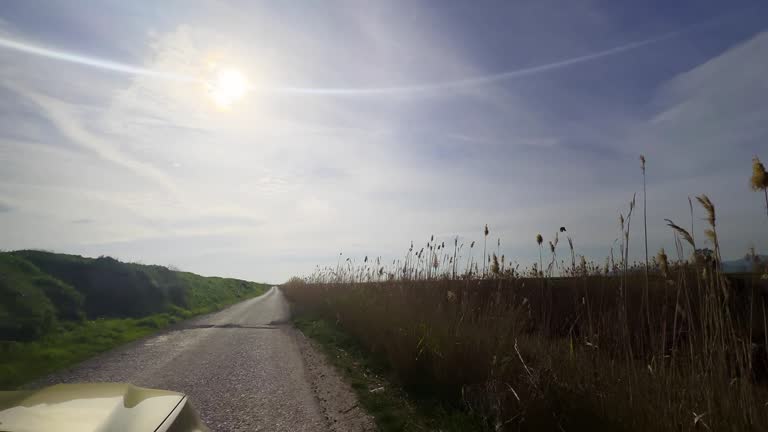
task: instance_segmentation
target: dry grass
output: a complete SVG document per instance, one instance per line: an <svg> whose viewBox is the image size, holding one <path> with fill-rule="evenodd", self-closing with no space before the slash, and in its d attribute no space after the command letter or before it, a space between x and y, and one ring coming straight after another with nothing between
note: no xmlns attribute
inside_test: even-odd
<svg viewBox="0 0 768 432"><path fill-rule="evenodd" d="M620 258L609 257L603 267L580 258L578 266L570 239L571 265L558 264L556 255L557 235L550 243L551 263L543 270L543 258L529 270L508 266L494 254L487 258L484 244L482 271L472 257L470 244L464 273L458 273L461 246L455 240L452 252L432 239L417 253L412 245L405 257L386 266L377 258L356 266L349 260L305 278L294 278L283 287L294 305L330 319L362 342L372 353L385 359L408 390L438 398L484 419L488 430L660 430L671 431L706 430L729 431L768 430L768 393L764 385L768 375L768 316L766 312L767 281L757 273L726 277L720 270L720 255L714 205L705 195L697 198L707 215L707 235L714 246L712 253L697 253L692 260L671 261L663 250L648 264L629 264L629 229L634 203L621 219ZM696 250L693 233L668 220L676 241L678 257L683 257L683 240ZM542 252L543 237L537 234L536 242Z"/></svg>

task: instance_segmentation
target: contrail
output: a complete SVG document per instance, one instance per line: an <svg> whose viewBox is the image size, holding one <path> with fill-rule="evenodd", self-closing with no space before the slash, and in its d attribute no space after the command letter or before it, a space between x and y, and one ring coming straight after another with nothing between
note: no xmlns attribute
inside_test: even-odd
<svg viewBox="0 0 768 432"><path fill-rule="evenodd" d="M671 39L700 28L715 24L746 11L739 10L728 14L722 15L687 26L680 29L651 38L633 42L588 54L530 67L524 68L488 75L471 77L457 80L401 86L347 88L341 87L329 88L286 87L274 89L271 91L287 93L344 96L400 94L431 92L437 90L447 90L493 83L525 77L603 58L616 55Z"/></svg>
<svg viewBox="0 0 768 432"><path fill-rule="evenodd" d="M601 58L619 54L628 51L663 41L678 35L682 32L675 32L654 38L636 42L581 56L566 59L554 62L490 75L471 77L458 80L403 86L358 88L318 88L286 87L274 90L289 93L300 93L326 95L353 95L401 93L413 93L469 87L520 78L595 60Z"/></svg>
<svg viewBox="0 0 768 432"><path fill-rule="evenodd" d="M593 53L530 67L493 74L448 81L400 86L350 88L346 87L302 87L296 86L274 87L263 87L253 86L248 90L260 93L277 94L345 96L390 95L420 93L461 88L512 80L616 55L671 39L699 28L721 21L733 13L697 23L653 38L632 42ZM155 78L186 82L201 83L211 85L208 81L193 77L154 70L47 48L0 37L0 47L49 58L127 74L150 76Z"/></svg>
<svg viewBox="0 0 768 432"><path fill-rule="evenodd" d="M139 75L150 76L156 78L176 81L193 82L202 82L202 80L187 76L159 71L133 66L111 61L51 49L0 37L0 47L57 60L84 65L106 70L134 75Z"/></svg>
<svg viewBox="0 0 768 432"><path fill-rule="evenodd" d="M687 28L656 37L629 43L593 53L549 63L488 75L471 77L457 80L402 86L378 87L344 88L323 88L285 87L271 90L286 93L348 96L361 95L380 95L389 94L430 92L438 90L447 90L481 85L511 80L541 73L620 54L629 51L671 39L693 29Z"/></svg>

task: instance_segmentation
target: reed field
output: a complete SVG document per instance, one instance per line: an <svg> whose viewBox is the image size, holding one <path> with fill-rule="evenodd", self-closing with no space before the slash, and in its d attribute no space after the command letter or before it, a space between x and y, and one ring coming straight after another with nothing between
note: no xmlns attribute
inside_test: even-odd
<svg viewBox="0 0 768 432"><path fill-rule="evenodd" d="M540 252L539 262L522 269L497 253L497 243L489 244L489 228L485 226L480 243L438 242L433 238L422 248L411 247L402 259L384 264L378 257L355 264L349 259L305 277L292 279L282 286L297 313L321 317L357 339L369 352L387 362L398 382L413 395L429 397L481 419L486 430L561 431L589 430L666 431L768 431L768 283L766 266L753 251L751 272L731 273L723 272L715 205L705 194L689 201L692 225L666 221L677 250L647 253L647 239L630 238L630 226L639 218L646 223L633 198L619 222L620 232L616 250L603 262L591 262L578 254L564 227L546 243L543 236L530 233L531 247ZM695 211L705 215L704 239L692 229ZM639 263L630 263L630 248L645 249L648 258ZM767 223L756 214L756 228Z"/></svg>

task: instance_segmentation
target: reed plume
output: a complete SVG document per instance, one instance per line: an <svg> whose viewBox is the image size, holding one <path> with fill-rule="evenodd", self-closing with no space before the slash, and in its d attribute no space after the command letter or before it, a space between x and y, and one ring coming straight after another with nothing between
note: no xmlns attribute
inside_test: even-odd
<svg viewBox="0 0 768 432"><path fill-rule="evenodd" d="M752 175L750 179L750 186L753 191L758 191L763 190L766 204L766 211L768 215L768 173L762 163L756 155L752 160Z"/></svg>
<svg viewBox="0 0 768 432"><path fill-rule="evenodd" d="M542 248L543 238L541 234L537 234L536 237L536 241L539 247L540 257L539 267L539 271L543 271L543 267Z"/></svg>
<svg viewBox="0 0 768 432"><path fill-rule="evenodd" d="M689 243L694 250L696 249L696 245L693 237L688 231L681 227L677 225L669 219L665 219L667 225L675 231L679 235L685 240Z"/></svg>
<svg viewBox="0 0 768 432"><path fill-rule="evenodd" d="M498 276L500 273L500 269L499 260L496 254L494 252L492 255L491 273L494 275Z"/></svg>
<svg viewBox="0 0 768 432"><path fill-rule="evenodd" d="M489 229L487 223L484 228L484 240L483 261L483 265L484 263L483 270L483 275L487 274L486 273L486 256L487 238L489 234Z"/></svg>
<svg viewBox="0 0 768 432"><path fill-rule="evenodd" d="M668 258L665 252L664 248L661 248L657 256L657 260L658 260L661 272L664 278L669 278L669 267Z"/></svg>

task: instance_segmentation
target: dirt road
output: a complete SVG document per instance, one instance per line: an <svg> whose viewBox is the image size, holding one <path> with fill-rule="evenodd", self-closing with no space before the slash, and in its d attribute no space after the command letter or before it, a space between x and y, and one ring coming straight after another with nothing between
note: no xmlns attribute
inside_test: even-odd
<svg viewBox="0 0 768 432"><path fill-rule="evenodd" d="M327 393L329 389L317 389L312 374L326 375L335 373L325 365L314 365L307 369L302 352L311 348L301 335L285 324L289 317L288 305L279 289L273 288L264 295L248 300L216 313L192 320L148 338L134 342L89 360L69 370L48 377L35 385L69 382L127 382L146 387L167 389L187 393L207 425L214 431L313 431L370 429L369 421L357 421L352 425L342 426L344 419L334 418L335 411L344 412L344 416L366 417L355 407L355 401L348 388L332 389L333 393L342 394L333 407L322 406L315 392ZM312 355L313 362L319 356Z"/></svg>

